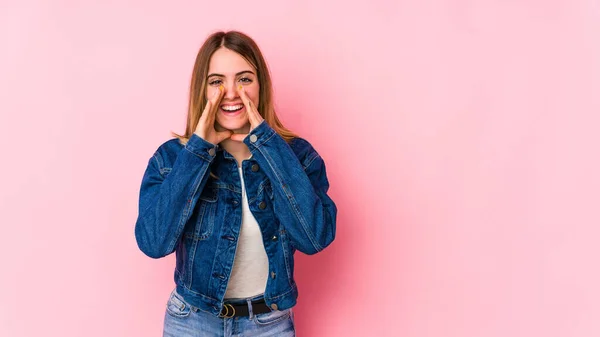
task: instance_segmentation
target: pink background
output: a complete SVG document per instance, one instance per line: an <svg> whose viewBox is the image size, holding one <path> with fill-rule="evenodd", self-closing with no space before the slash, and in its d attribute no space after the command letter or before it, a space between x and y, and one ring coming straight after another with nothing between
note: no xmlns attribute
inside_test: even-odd
<svg viewBox="0 0 600 337"><path fill-rule="evenodd" d="M298 336L408 336L413 337L600 336L600 165L598 128L600 101L600 3L592 0L541 1L537 0L381 0L350 4L345 1L196 1L169 3L162 1L4 1L0 2L0 139L2 146L0 204L0 336L160 336L167 297L173 286L174 255L157 261L146 257L137 249L133 233L140 181L149 157L172 131L183 132L190 74L197 50L207 35L217 29L239 29L256 38L273 72L279 114L287 125L311 141L327 161L332 195L339 208L338 237L331 247L317 256L297 255L300 296L296 312Z"/></svg>

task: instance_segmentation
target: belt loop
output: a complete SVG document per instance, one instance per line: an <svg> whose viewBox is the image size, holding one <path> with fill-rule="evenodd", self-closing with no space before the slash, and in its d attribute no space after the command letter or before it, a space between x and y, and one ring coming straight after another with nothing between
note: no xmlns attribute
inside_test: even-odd
<svg viewBox="0 0 600 337"><path fill-rule="evenodd" d="M254 313L253 315L253 313L252 298L248 298L246 299L248 308L249 316L249 320L253 320Z"/></svg>

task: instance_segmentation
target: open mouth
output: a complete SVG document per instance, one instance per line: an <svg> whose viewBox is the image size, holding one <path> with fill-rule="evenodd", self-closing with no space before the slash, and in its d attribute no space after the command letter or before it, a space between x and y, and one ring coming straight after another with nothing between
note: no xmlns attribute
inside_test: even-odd
<svg viewBox="0 0 600 337"><path fill-rule="evenodd" d="M241 110L244 107L243 104L239 104L237 105L222 105L221 108L224 112L233 113L234 113Z"/></svg>

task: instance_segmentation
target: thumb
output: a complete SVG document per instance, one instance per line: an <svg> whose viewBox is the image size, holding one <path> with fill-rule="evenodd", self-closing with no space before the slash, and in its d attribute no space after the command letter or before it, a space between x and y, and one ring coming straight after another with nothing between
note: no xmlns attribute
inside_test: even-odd
<svg viewBox="0 0 600 337"><path fill-rule="evenodd" d="M233 133L232 131L228 130L224 131L222 131L216 132L217 140L217 144L221 142L226 139L230 138Z"/></svg>

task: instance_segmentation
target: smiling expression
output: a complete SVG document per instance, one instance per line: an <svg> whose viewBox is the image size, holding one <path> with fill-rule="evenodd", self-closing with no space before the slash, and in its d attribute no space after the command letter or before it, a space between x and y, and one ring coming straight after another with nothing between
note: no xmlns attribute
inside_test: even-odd
<svg viewBox="0 0 600 337"><path fill-rule="evenodd" d="M240 84L244 89L246 94L256 108L259 106L259 93L260 87L257 77L255 68L249 63L239 54L223 46L214 52L210 60L207 81L206 96L208 100L221 85L224 87L224 93L217 112L215 128L221 131L224 129L233 131L235 133L247 133L250 126L245 106L238 92L237 88Z"/></svg>

